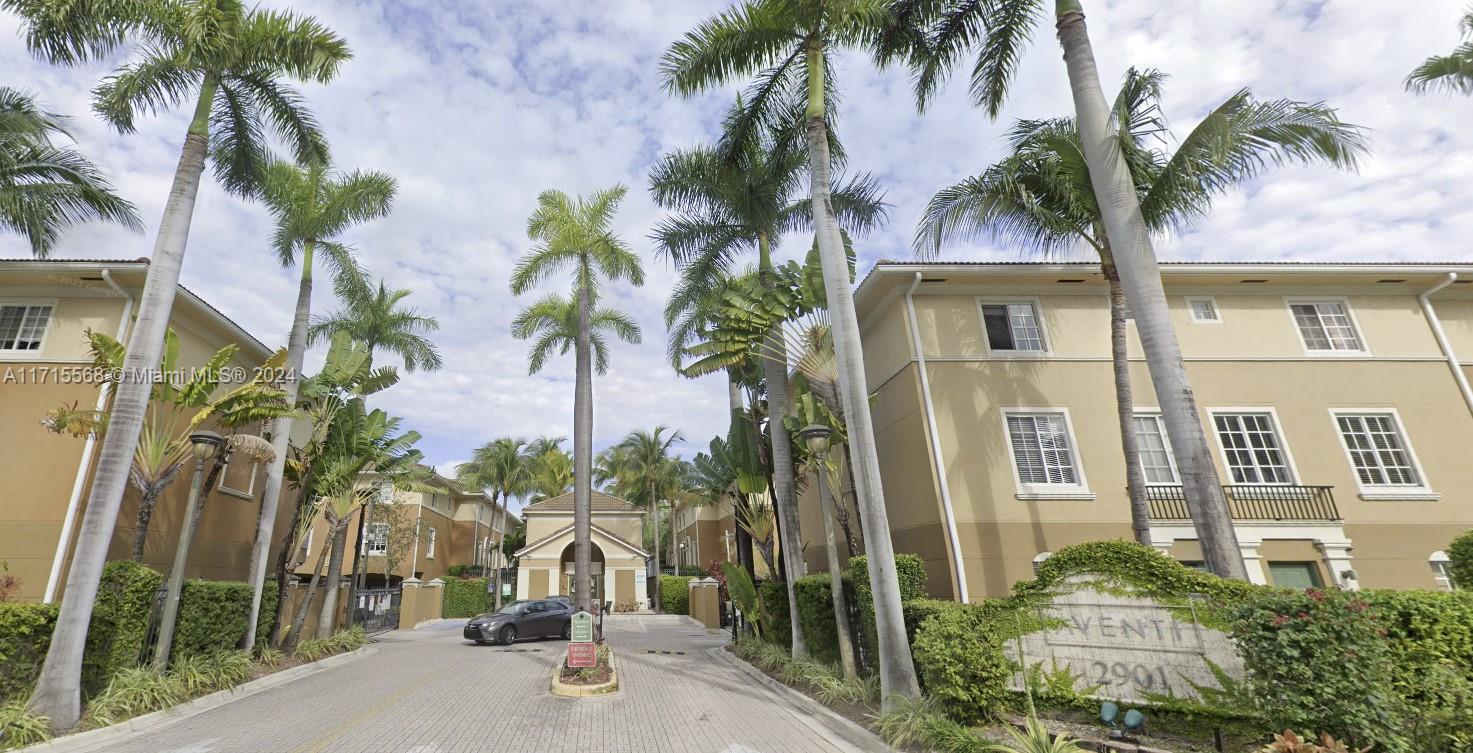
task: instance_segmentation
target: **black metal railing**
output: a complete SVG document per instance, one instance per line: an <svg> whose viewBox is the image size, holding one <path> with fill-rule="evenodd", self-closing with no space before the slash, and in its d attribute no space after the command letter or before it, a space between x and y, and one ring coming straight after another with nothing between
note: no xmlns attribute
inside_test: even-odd
<svg viewBox="0 0 1473 753"><path fill-rule="evenodd" d="M1332 486L1282 485L1224 485L1223 489L1227 497L1230 514L1234 520L1312 521L1341 521L1334 499ZM1167 486L1146 486L1146 493L1152 520L1190 520L1190 514L1185 494L1181 485Z"/></svg>

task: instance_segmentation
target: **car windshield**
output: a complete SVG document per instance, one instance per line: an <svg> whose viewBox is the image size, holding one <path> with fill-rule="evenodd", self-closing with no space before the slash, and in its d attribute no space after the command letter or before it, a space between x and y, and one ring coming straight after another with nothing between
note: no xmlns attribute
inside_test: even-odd
<svg viewBox="0 0 1473 753"><path fill-rule="evenodd" d="M505 605L496 613L498 614L512 615L521 613L525 609L529 602L513 602L513 603Z"/></svg>

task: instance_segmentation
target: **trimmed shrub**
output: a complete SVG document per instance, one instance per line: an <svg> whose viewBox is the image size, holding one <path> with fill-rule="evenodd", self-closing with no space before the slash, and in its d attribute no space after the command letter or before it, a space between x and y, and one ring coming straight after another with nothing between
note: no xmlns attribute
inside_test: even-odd
<svg viewBox="0 0 1473 753"><path fill-rule="evenodd" d="M872 665L878 656L878 642L875 630L875 617L866 556L862 555L850 558L843 575L847 599L858 618L855 628L868 662ZM895 556L895 565L902 603L926 597L926 574L923 561L917 555L901 553Z"/></svg>
<svg viewBox="0 0 1473 753"><path fill-rule="evenodd" d="M1449 568L1454 586L1460 589L1473 591L1473 528L1455 537L1450 543L1446 550L1449 561Z"/></svg>
<svg viewBox="0 0 1473 753"><path fill-rule="evenodd" d="M476 616L486 612L490 609L492 595L487 592L487 578L467 578L444 581L442 600L442 616L446 618L467 618Z"/></svg>
<svg viewBox="0 0 1473 753"><path fill-rule="evenodd" d="M774 577L763 581L759 588L761 603L763 637L766 641L781 646L791 646L791 622L786 584L783 580Z"/></svg>
<svg viewBox="0 0 1473 753"><path fill-rule="evenodd" d="M957 602L946 600L924 598L906 601L902 604L908 643L914 644L918 627L927 618L942 611L958 608L962 606Z"/></svg>
<svg viewBox="0 0 1473 753"><path fill-rule="evenodd" d="M694 578L686 575L660 575L661 607L666 614L689 615L689 600L688 583Z"/></svg>
<svg viewBox="0 0 1473 753"><path fill-rule="evenodd" d="M1374 745L1376 750L1394 753L1407 750L1407 742L1399 730L1408 709L1392 686L1393 675L1391 649L1367 602L1354 593L1313 589L1294 591L1260 588L1234 605L1232 635L1249 675L1249 687L1259 711L1269 719L1274 729L1293 728L1331 734L1355 747Z"/></svg>
<svg viewBox="0 0 1473 753"><path fill-rule="evenodd" d="M11 699L24 700L33 685L45 656L57 618L58 608L56 604L16 603L0 603L0 703Z"/></svg>
<svg viewBox="0 0 1473 753"><path fill-rule="evenodd" d="M246 582L190 580L183 584L171 658L207 654L235 649L245 636L252 597L250 585Z"/></svg>
<svg viewBox="0 0 1473 753"><path fill-rule="evenodd" d="M840 662L837 627L835 623L831 592L831 578L827 572L805 576L795 581L794 588L799 610L799 622L810 657L814 660L827 664Z"/></svg>
<svg viewBox="0 0 1473 753"><path fill-rule="evenodd" d="M989 718L1004 705L1008 697L1008 684L1014 666L1004 655L1000 634L989 625L997 610L993 605L952 605L944 608L935 603L916 630L912 649L915 665L928 697L940 705L950 717L965 724L974 724Z"/></svg>

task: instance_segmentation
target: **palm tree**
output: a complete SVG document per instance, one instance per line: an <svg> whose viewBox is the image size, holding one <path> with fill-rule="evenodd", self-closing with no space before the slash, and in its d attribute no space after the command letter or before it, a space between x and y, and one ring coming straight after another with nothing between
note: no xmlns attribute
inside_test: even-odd
<svg viewBox="0 0 1473 753"><path fill-rule="evenodd" d="M812 214L834 328L835 349L842 376L842 397L850 431L849 451L855 468L876 614L883 706L888 711L896 698L918 698L919 688L906 636L881 481L848 261L831 194L833 154L829 120L835 90L828 58L831 51L848 47L874 47L881 41L890 17L884 0L824 0L796 3L785 0L751 0L708 20L667 50L662 65L666 89L687 97L739 76L755 75L739 125L728 128L728 143L739 144L747 140L738 135L764 126L778 126L781 139L792 139L800 131L806 135Z"/></svg>
<svg viewBox="0 0 1473 753"><path fill-rule="evenodd" d="M678 429L667 434L668 427L656 426L652 432L641 430L632 431L617 445L623 450L621 465L627 474L635 479L644 492L644 506L650 511L654 534L654 546L652 550L657 581L654 590L654 609L659 612L662 608L662 590L658 582L660 567L660 523L659 512L662 495L658 493L663 483L669 483L671 475L678 475L678 470L670 467L673 457L670 451L673 444L684 439Z"/></svg>
<svg viewBox="0 0 1473 753"><path fill-rule="evenodd" d="M413 308L401 308L397 305L413 292L407 289L388 289L384 280L380 279L375 286L364 277L357 275L339 275L334 285L338 297L344 301L345 308L328 316L314 319L308 330L308 342L313 343L341 332L368 345L371 352L386 351L400 357L407 372L419 370L433 371L443 367L443 359L428 335L439 330L438 320Z"/></svg>
<svg viewBox="0 0 1473 753"><path fill-rule="evenodd" d="M650 172L651 191L656 203L676 214L659 225L653 235L660 253L669 256L683 274L665 309L665 318L671 327L670 348L674 354L692 334L691 324L704 304L729 284L728 271L738 256L756 251L758 280L769 289L773 284L772 248L784 232L812 229L811 202L799 198L806 161L804 153L786 144L774 129L743 129L743 108L740 101L726 119L728 130L722 146L675 152L664 157ZM792 648L796 656L806 652L792 583L807 571L800 548L801 535L795 495L791 439L780 421L772 424L771 439L775 504L781 520L782 550L788 578ZM873 181L863 174L833 189L832 202L839 220L847 231L863 234L883 221L887 210ZM774 327L765 343L763 365L770 415L785 415L789 403L781 327Z"/></svg>
<svg viewBox="0 0 1473 753"><path fill-rule="evenodd" d="M493 509L492 529L496 536L491 578L494 595L494 608L499 610L501 606L501 566L500 555L503 549L505 516L510 497L525 495L530 487L533 456L528 455L526 439L503 437L487 443L474 451L472 460L457 468L457 476L462 482L479 489L490 490Z"/></svg>
<svg viewBox="0 0 1473 753"><path fill-rule="evenodd" d="M336 239L341 233L356 225L388 214L395 190L395 180L385 173L357 171L345 174L333 172L321 162L298 165L275 159L267 164L261 183L261 198L273 215L276 224L272 245L283 267L290 267L300 253L299 291L288 343L287 379L283 381L290 405L295 404L299 375L303 369L312 294L314 258L319 246L338 275L357 278L360 274L348 248ZM276 420L271 432L274 457L268 468L248 575L253 591L252 604L241 646L244 650L254 645L256 626L293 420L289 414Z"/></svg>
<svg viewBox="0 0 1473 753"><path fill-rule="evenodd" d="M9 87L0 86L0 227L25 236L36 258L46 258L55 247L63 231L74 225L91 221L109 221L121 224L133 231L141 231L143 227L132 204L115 194L111 185L99 170L76 149L55 145L52 137L57 134L71 139L66 118L42 110L31 96Z"/></svg>
<svg viewBox="0 0 1473 753"><path fill-rule="evenodd" d="M1179 470L1184 492L1208 569L1220 576L1246 580L1247 574L1228 508L1171 322L1152 242L1125 153L1113 131L1110 108L1102 90L1080 0L1054 0L1055 19L1073 97L1079 138L1103 228L1131 310ZM882 56L908 55L914 69L918 104L923 107L949 71L970 47L978 50L971 81L971 98L995 118L1003 103L1025 47L1045 7L1045 0L998 0L986 3L902 0L895 20L906 28L892 37L901 41L881 51ZM917 43L912 29L932 23L923 43Z"/></svg>
<svg viewBox="0 0 1473 753"><path fill-rule="evenodd" d="M137 112L155 113L189 102L194 107L158 233L127 354L126 373L139 376L158 363L179 276L198 189L207 158L214 164L216 178L230 193L253 195L265 160L264 133L275 133L288 143L298 161L326 160L326 144L300 93L281 81L288 77L318 83L330 82L350 55L345 41L310 16L270 10L226 0L138 0L134 2L36 2L32 0L0 0L0 7L19 16L27 47L44 60L66 66L111 59L123 44L135 41L137 57L103 80L93 93L95 111L123 134L134 131ZM54 729L69 729L80 719L80 674L87 624L152 385L142 378L123 379L113 397L112 429L103 441L60 613L29 708L49 718Z"/></svg>
<svg viewBox="0 0 1473 753"><path fill-rule="evenodd" d="M590 610L590 532L593 411L592 384L595 351L601 353L599 373L607 368L607 351L593 339L596 323L628 341L637 341L638 330L633 321L616 312L595 310L600 275L610 281L627 280L638 287L644 280L641 262L608 227L627 189L617 186L578 199L556 190L544 191L538 198L538 207L528 219L528 235L535 247L516 264L510 287L514 295L524 294L558 272L570 268L574 277L573 298L563 303L549 296L518 316L523 338L538 334L530 359L534 373L555 344L564 354L571 345L576 352L574 446L575 601L579 609Z"/></svg>
<svg viewBox="0 0 1473 753"><path fill-rule="evenodd" d="M1066 252L1082 242L1097 252L1110 295L1112 357L1120 435L1125 459L1133 529L1138 542L1150 546L1149 509L1137 441L1127 351L1126 299L1094 192L1073 118L1056 119L1017 122L1009 137L1009 155L980 174L940 191L929 203L916 233L915 250L923 257L935 256L944 240L985 236L1044 255ZM1137 190L1145 223L1155 233L1184 228L1207 213L1213 198L1256 176L1272 164L1322 162L1341 169L1353 169L1366 147L1359 128L1339 121L1334 111L1321 103L1309 104L1288 100L1258 101L1244 88L1210 111L1170 155L1159 147L1168 130L1159 106L1163 73L1130 70L1112 108L1119 142Z"/></svg>
<svg viewBox="0 0 1473 753"><path fill-rule="evenodd" d="M1449 54L1429 57L1408 75L1405 84L1408 90L1418 93L1423 93L1434 88L1443 88L1449 91L1464 94L1473 94L1473 8L1469 8L1458 22L1463 41Z"/></svg>

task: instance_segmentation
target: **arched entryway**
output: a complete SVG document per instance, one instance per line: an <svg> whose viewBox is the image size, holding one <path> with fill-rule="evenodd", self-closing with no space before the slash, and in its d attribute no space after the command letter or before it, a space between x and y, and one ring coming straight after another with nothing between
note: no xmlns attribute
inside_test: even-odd
<svg viewBox="0 0 1473 753"><path fill-rule="evenodd" d="M592 591L590 600L595 603L602 603L605 599L604 577L605 573L605 559L602 549L595 543L590 540L590 559ZM574 595L574 564L576 543L569 543L564 549L560 557L560 570L561 574L560 593L570 596Z"/></svg>

